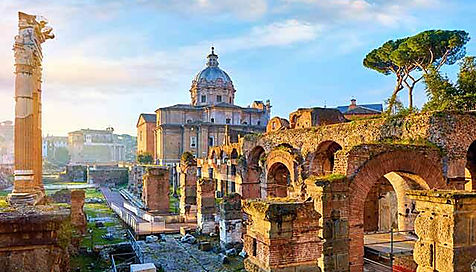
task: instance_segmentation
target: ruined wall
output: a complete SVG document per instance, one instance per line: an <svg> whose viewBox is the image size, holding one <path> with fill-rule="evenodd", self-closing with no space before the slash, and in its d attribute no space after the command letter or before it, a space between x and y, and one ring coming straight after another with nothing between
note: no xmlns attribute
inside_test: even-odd
<svg viewBox="0 0 476 272"><path fill-rule="evenodd" d="M197 181L197 227L202 233L206 234L211 233L215 231L215 194L215 188L213 180L208 178L202 178Z"/></svg>
<svg viewBox="0 0 476 272"><path fill-rule="evenodd" d="M34 208L29 207L17 208L15 211L3 212L0 217L0 257L1 271L10 272L18 271L29 272L45 271L58 272L69 271L69 254L67 248L70 238L68 234L69 211L66 209L60 209L57 207L40 207Z"/></svg>
<svg viewBox="0 0 476 272"><path fill-rule="evenodd" d="M147 167L146 173L144 176L143 194L142 195L146 206L150 211L162 213L169 213L169 192L170 188L169 181L169 169L164 167L151 167Z"/></svg>
<svg viewBox="0 0 476 272"><path fill-rule="evenodd" d="M102 185L111 186L128 183L129 177L129 169L124 167L110 166L97 166L95 167L89 167L87 173L87 177L88 183L92 183Z"/></svg>
<svg viewBox="0 0 476 272"><path fill-rule="evenodd" d="M434 271L447 272L471 272L471 264L476 258L476 193L457 191L412 191L408 193L410 198L416 200L416 207L420 212L415 221L415 231L419 238L415 244L414 253L414 259L418 266L417 272L430 272Z"/></svg>
<svg viewBox="0 0 476 272"><path fill-rule="evenodd" d="M278 199L272 200L248 200L243 203L243 211L247 214L246 233L244 236L244 248L248 255L244 262L246 271L265 271L269 272L280 271L321 271L316 260L322 255L322 242L319 236L319 219L320 215L314 210L314 204L311 202L295 202Z"/></svg>
<svg viewBox="0 0 476 272"><path fill-rule="evenodd" d="M225 196L219 205L220 215L219 223L220 235L220 243L221 247L227 249L235 246L242 243L242 226L243 214L241 208L241 196L235 193Z"/></svg>
<svg viewBox="0 0 476 272"><path fill-rule="evenodd" d="M195 159L189 162L182 160L180 166L180 211L181 215L190 215L190 211L192 204L194 207L197 203L197 167Z"/></svg>

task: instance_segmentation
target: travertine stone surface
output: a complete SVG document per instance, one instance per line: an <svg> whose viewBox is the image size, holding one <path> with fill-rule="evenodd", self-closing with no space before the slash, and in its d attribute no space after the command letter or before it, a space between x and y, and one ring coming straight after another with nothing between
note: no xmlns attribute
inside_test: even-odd
<svg viewBox="0 0 476 272"><path fill-rule="evenodd" d="M408 194L410 198L416 201L416 208L420 212L415 221L415 231L419 238L415 244L414 253L414 260L418 265L417 272L431 272L435 271L444 272L471 272L471 264L476 258L476 193L457 191L431 190L433 191L410 191Z"/></svg>
<svg viewBox="0 0 476 272"><path fill-rule="evenodd" d="M41 110L42 54L41 44L46 40L54 37L51 27L47 26L47 22L44 18L19 12L19 30L18 34L15 38L14 48L15 60L15 72L16 76L15 83L15 172L14 187L12 192L9 196L9 202L13 204L35 204L43 202L45 195L42 180L42 144L41 121Z"/></svg>
<svg viewBox="0 0 476 272"><path fill-rule="evenodd" d="M80 233L81 234L86 234L87 227L87 223L86 216L83 210L84 205L85 201L85 191L83 190L73 190L71 193L71 223Z"/></svg>
<svg viewBox="0 0 476 272"><path fill-rule="evenodd" d="M320 214L314 210L314 202L297 202L287 199L280 199L259 200L247 200L243 202L243 211L247 214L246 229L246 233L244 237L244 248L248 255L244 262L245 268L248 271L272 272L285 271L321 271L318 265L318 260L322 253L322 241L319 235L320 230L319 223Z"/></svg>

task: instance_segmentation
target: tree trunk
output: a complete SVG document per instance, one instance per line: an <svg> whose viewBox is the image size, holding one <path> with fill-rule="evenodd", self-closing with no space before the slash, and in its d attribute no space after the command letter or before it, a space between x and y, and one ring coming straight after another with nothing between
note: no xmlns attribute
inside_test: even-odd
<svg viewBox="0 0 476 272"><path fill-rule="evenodd" d="M408 106L411 113L413 110L413 86L409 88L409 106Z"/></svg>

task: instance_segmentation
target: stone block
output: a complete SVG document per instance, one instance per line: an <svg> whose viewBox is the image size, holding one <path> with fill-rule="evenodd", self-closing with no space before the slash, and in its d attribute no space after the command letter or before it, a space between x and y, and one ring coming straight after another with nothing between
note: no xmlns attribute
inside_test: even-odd
<svg viewBox="0 0 476 272"><path fill-rule="evenodd" d="M130 267L130 272L156 272L156 268L154 264L152 263L147 263L143 264L131 264Z"/></svg>

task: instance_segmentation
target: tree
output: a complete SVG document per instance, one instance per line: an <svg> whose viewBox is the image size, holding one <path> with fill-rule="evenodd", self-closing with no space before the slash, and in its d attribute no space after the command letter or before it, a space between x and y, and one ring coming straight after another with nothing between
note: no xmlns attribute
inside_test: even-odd
<svg viewBox="0 0 476 272"><path fill-rule="evenodd" d="M141 164L152 164L153 162L153 157L150 153L146 152L145 152L137 155L137 162Z"/></svg>
<svg viewBox="0 0 476 272"><path fill-rule="evenodd" d="M424 111L435 110L462 110L464 111L476 109L476 61L475 57L465 57L461 63L456 84L454 84L449 80L447 76L443 76L435 69L431 69L424 77L427 95L429 99L423 108Z"/></svg>
<svg viewBox="0 0 476 272"><path fill-rule="evenodd" d="M392 94L390 98L387 113L392 109L399 92L406 87L409 93L409 106L410 112L413 107L413 90L416 84L423 79L424 75L430 73L433 68L436 72L445 64L451 65L465 56L465 45L469 40L469 35L466 31L428 30L413 36L395 40L388 41L378 48L373 50L367 54L363 61L363 65L385 75L395 74L396 78L396 83Z"/></svg>

